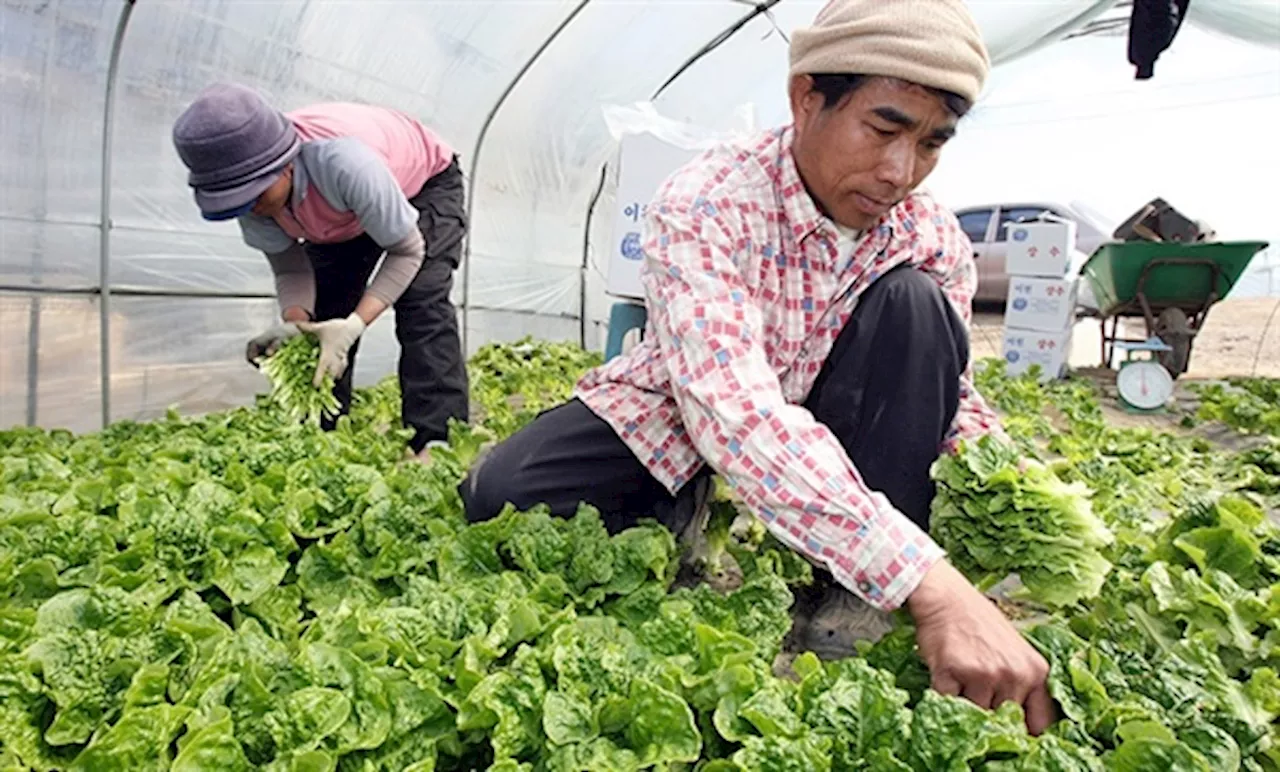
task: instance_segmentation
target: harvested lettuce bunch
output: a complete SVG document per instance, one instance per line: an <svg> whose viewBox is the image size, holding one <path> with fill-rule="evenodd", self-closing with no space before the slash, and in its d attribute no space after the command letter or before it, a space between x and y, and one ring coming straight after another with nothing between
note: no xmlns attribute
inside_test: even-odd
<svg viewBox="0 0 1280 772"><path fill-rule="evenodd" d="M291 419L309 423L319 423L323 417L332 417L338 414L340 405L333 393L334 378L326 373L319 388L314 385L314 375L319 360L320 348L319 342L310 335L297 335L287 340L270 356L262 361L261 370L271 383L270 399L282 408Z"/></svg>
<svg viewBox="0 0 1280 772"><path fill-rule="evenodd" d="M1044 464L1023 457L1015 447L989 435L973 443L963 443L955 456L943 456L931 469L938 488L932 506L931 530L956 567L972 579L988 587L1012 573L1018 573L1028 598L1055 607L1067 606L1097 596L1112 566L1101 551L1115 540L1111 532L1092 511L1087 485L1063 482Z"/></svg>

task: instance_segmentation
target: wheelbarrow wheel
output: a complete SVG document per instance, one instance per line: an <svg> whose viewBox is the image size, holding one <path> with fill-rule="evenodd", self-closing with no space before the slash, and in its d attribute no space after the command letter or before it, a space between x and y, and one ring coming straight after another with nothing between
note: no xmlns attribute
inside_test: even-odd
<svg viewBox="0 0 1280 772"><path fill-rule="evenodd" d="M1186 371L1188 366L1193 335L1188 318L1182 308L1172 307L1164 310L1158 317L1154 334L1172 349L1158 353L1158 360L1175 379Z"/></svg>

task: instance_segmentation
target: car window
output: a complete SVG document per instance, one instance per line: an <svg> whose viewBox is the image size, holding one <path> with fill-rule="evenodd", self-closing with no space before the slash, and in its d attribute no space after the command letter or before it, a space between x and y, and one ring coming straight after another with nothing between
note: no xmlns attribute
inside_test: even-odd
<svg viewBox="0 0 1280 772"><path fill-rule="evenodd" d="M999 243L1007 240L1007 224L1024 220L1034 219L1046 211L1056 214L1053 210L1045 207L1014 207L1010 208L1002 208L1000 221L995 239Z"/></svg>
<svg viewBox="0 0 1280 772"><path fill-rule="evenodd" d="M972 243L977 244L986 241L988 225L992 216L992 210L987 209L966 212L957 216L961 226Z"/></svg>

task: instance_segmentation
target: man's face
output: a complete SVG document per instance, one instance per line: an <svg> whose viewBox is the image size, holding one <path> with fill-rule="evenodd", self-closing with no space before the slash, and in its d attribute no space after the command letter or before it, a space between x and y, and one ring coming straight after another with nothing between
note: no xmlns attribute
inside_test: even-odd
<svg viewBox="0 0 1280 772"><path fill-rule="evenodd" d="M871 227L892 207L902 200L932 172L945 142L954 134L957 117L947 109L942 98L924 87L889 78L872 77L831 109L823 109L824 99L809 76L795 76L790 83L790 95L795 127L793 154L804 183L825 213L838 223L857 230Z"/></svg>
<svg viewBox="0 0 1280 772"><path fill-rule="evenodd" d="M292 173L292 164L284 169L284 172L258 198L252 210L254 214L264 217L273 218L283 210L291 193Z"/></svg>

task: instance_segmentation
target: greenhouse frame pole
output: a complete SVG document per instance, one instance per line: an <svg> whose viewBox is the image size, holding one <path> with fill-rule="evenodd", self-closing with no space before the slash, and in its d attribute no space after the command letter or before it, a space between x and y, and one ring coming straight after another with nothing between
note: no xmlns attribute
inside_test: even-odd
<svg viewBox="0 0 1280 772"><path fill-rule="evenodd" d="M40 364L39 347L41 336L42 310L42 298L38 295L31 297L28 315L26 425L32 427L36 426L39 406L39 375ZM46 172L42 177L40 191L40 219L47 223L49 211L49 176L47 172L49 151L46 141L50 121L51 99L48 84L49 74L52 70L55 46L50 45L45 52L42 69L46 82L41 91L41 116L40 121L39 156L46 165ZM47 242L41 229L38 243L32 253L32 285L41 285L43 280L44 250ZM50 40L56 36L60 1L54 0L48 11Z"/></svg>
<svg viewBox="0 0 1280 772"><path fill-rule="evenodd" d="M689 57L652 95L651 101L655 100L670 86L698 61L726 42L745 27L757 17L768 14L774 6L778 5L783 0L764 0L754 3L749 3L739 0L744 5L748 4L753 5L753 9L709 41Z"/></svg>
<svg viewBox="0 0 1280 772"><path fill-rule="evenodd" d="M591 0L580 0L576 7L565 17L522 66L504 90L488 113L479 131L470 162L469 173L470 188L467 200L466 213L468 226L464 240L462 274L462 320L461 343L465 357L467 351L469 332L469 300L472 234L474 229L473 213L477 186L476 180L481 150L490 127L503 104L526 74L548 48L588 4Z"/></svg>
<svg viewBox="0 0 1280 772"><path fill-rule="evenodd" d="M580 318L579 331L580 345L583 349L587 349L587 331L589 324L587 317L587 309L588 299L587 282L588 278L592 218L594 211L603 192L607 179L608 165L606 161L601 168L599 180L589 204L587 212L583 235L583 256L579 271L580 290L579 297L579 310Z"/></svg>
<svg viewBox="0 0 1280 772"><path fill-rule="evenodd" d="M742 29L756 17L767 14L773 7L779 4L782 0L766 0L756 3L749 3L744 0L737 0L743 4L753 5L753 10L725 29L701 47L693 54L669 77L657 88L650 98L651 102L655 100L673 83L700 59L713 51ZM590 265L591 231L596 209L606 184L609 161L602 164L600 180L588 204L584 225L582 258L580 265L580 312L582 316L580 327L581 346L586 347L586 332L588 325L586 318L587 293L586 282Z"/></svg>
<svg viewBox="0 0 1280 772"><path fill-rule="evenodd" d="M110 350L110 251L112 160L114 135L114 111L119 63L125 34L136 0L125 0L118 21L112 45L106 78L102 148L102 172L101 189L99 277L100 375L102 425L104 429L110 424L111 414L110 404L111 398L110 377L111 373Z"/></svg>

